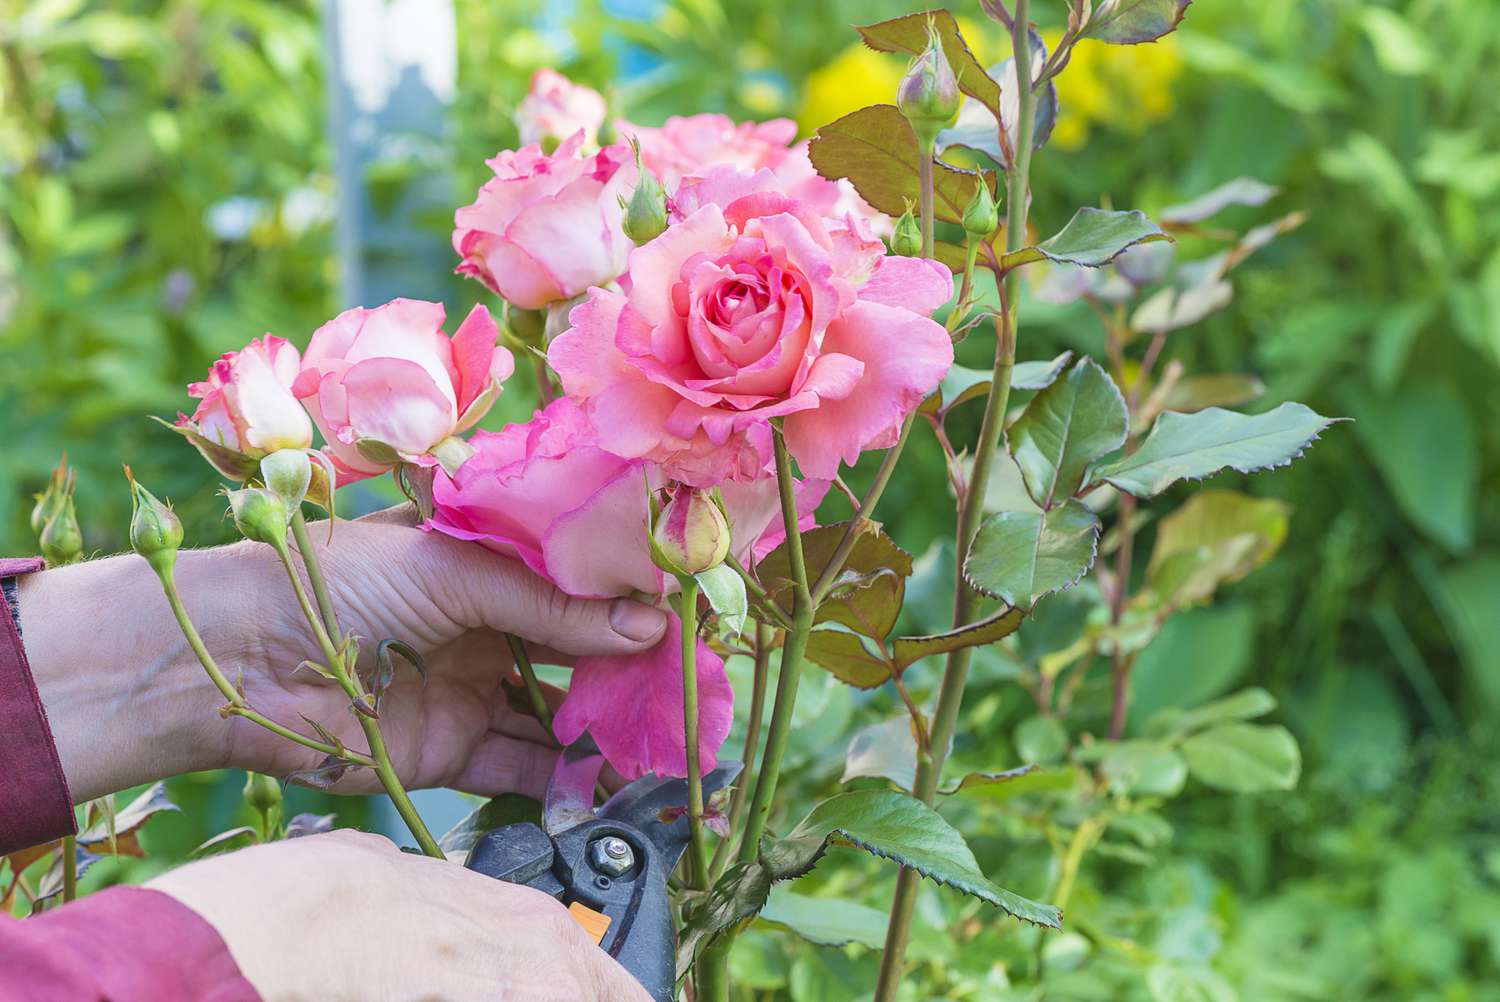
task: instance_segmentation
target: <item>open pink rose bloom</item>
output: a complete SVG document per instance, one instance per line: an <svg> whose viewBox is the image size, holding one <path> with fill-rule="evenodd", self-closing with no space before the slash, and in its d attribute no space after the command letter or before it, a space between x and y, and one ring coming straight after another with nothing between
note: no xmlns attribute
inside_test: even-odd
<svg viewBox="0 0 1500 1002"><path fill-rule="evenodd" d="M357 308L346 311L315 331L293 388L322 432L342 482L383 473L394 464L360 442L371 443L409 463L430 464L429 452L446 439L469 428L484 415L515 367L510 351L497 345L498 331L487 309L476 305L450 339L442 330L445 312L441 304L399 298L374 310Z"/></svg>
<svg viewBox="0 0 1500 1002"><path fill-rule="evenodd" d="M830 218L779 191L775 174L723 167L683 183L675 198L682 220L631 254L623 293L597 288L571 313L572 327L553 342L548 357L568 393L581 400L598 428L600 445L611 453L661 462L669 477L702 486L755 475L769 460L768 421L782 417L788 446L807 476L827 479L866 449L892 446L903 420L945 375L953 360L950 336L928 315L952 296L952 278L944 264L890 256L857 217Z"/></svg>

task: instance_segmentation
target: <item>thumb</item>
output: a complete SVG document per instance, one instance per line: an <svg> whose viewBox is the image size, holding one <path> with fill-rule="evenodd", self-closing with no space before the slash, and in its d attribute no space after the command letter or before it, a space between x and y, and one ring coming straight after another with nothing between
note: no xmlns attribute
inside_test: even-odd
<svg viewBox="0 0 1500 1002"><path fill-rule="evenodd" d="M443 566L428 579L440 594L433 597L448 614L468 628L485 628L518 635L532 642L572 655L613 655L635 653L653 646L665 632L666 617L659 609L628 598L587 599L570 596L530 570L520 561L501 556L476 545L435 534L425 540Z"/></svg>

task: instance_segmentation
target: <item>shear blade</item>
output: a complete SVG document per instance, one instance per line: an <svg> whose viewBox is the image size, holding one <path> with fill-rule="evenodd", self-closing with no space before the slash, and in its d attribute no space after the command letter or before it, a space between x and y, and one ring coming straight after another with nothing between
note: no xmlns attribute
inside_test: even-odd
<svg viewBox="0 0 1500 1002"><path fill-rule="evenodd" d="M664 812L684 809L688 801L688 785L685 778L666 779L652 775L648 775L629 784L610 797L597 813L598 818L621 822L631 826L645 834L658 849L669 866L674 866L691 839L690 827L685 812L678 813L669 820L663 819ZM725 761L703 778L703 792L705 800L732 782L742 770L742 764L736 761Z"/></svg>

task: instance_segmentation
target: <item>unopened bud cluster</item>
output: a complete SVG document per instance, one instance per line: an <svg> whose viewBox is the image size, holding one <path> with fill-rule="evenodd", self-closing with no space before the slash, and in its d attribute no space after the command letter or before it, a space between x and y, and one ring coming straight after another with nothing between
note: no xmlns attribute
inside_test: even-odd
<svg viewBox="0 0 1500 1002"><path fill-rule="evenodd" d="M68 470L65 456L52 475L47 488L38 498L30 517L31 528L38 538L43 556L49 565L58 566L74 562L82 556L83 542L75 508L76 471Z"/></svg>

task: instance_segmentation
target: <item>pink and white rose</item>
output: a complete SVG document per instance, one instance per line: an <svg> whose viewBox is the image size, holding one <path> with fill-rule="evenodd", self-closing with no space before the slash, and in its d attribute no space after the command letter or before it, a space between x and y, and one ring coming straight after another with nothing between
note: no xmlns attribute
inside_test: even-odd
<svg viewBox="0 0 1500 1002"><path fill-rule="evenodd" d="M551 68L541 68L533 75L528 93L518 107L516 117L522 145L538 144L548 138L562 141L582 129L584 135L583 146L590 148L597 146L599 130L608 114L604 97L592 88L574 82Z"/></svg>
<svg viewBox="0 0 1500 1002"><path fill-rule="evenodd" d="M482 419L515 367L510 351L497 345L498 330L486 307L476 305L450 339L442 330L446 311L440 303L398 299L374 309L354 308L341 314L315 331L292 388L322 432L342 483L385 472L398 460L430 466L432 450Z"/></svg>
<svg viewBox="0 0 1500 1002"><path fill-rule="evenodd" d="M479 191L475 202L456 211L452 245L463 261L455 272L474 277L516 307L533 310L580 295L592 286L607 284L623 273L632 243L622 230L619 198L632 190L637 176L627 147L610 146L589 157L580 153L585 137L582 130L573 133L550 156L534 144L517 151L504 151L486 163L496 174Z"/></svg>
<svg viewBox="0 0 1500 1002"><path fill-rule="evenodd" d="M476 454L451 477L439 471L433 486L434 514L424 527L515 557L571 595L586 597L662 595L676 584L651 562L647 537L651 527L647 488L662 485L661 470L641 461L624 459L599 447L596 431L576 402L564 396L526 423L473 435ZM676 618L657 646L639 655L578 658L567 698L553 723L560 741L571 742L588 729L613 767L631 779L644 773L686 774L681 680L680 627ZM744 560L756 555L769 527L781 521L776 481L764 476L756 481L726 485L722 493L730 526L732 552ZM704 770L710 770L731 723L733 695L721 659L700 642L697 655L700 701L700 753ZM812 483L804 487L807 520L828 485Z"/></svg>
<svg viewBox="0 0 1500 1002"><path fill-rule="evenodd" d="M221 448L255 459L282 449L305 449L312 443L312 423L291 389L300 369L299 351L286 340L268 334L236 352L226 353L212 365L205 380L189 385L188 394L200 401L191 417L179 414L178 427L197 434Z"/></svg>
<svg viewBox="0 0 1500 1002"><path fill-rule="evenodd" d="M831 479L864 450L894 445L903 420L939 382L954 360L950 337L929 315L952 296L952 276L941 262L884 256L882 246L854 216L832 220L782 192L773 173L716 168L680 188L676 200L682 220L631 254L623 293L596 287L570 314L571 327L552 342L548 358L567 392L584 402L605 451L662 464L668 477L699 486L756 477L769 460L769 421L781 417L788 446L807 477Z"/></svg>

